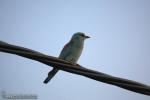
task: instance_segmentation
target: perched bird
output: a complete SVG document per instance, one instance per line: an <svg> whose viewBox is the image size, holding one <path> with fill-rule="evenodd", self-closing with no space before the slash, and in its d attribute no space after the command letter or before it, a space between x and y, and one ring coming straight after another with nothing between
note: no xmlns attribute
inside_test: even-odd
<svg viewBox="0 0 150 100"><path fill-rule="evenodd" d="M85 34L81 32L78 32L74 34L69 42L65 45L60 54L59 58L65 60L66 60L74 64L76 63L80 56L82 52L84 44L84 40L88 38L90 38L90 37L85 35ZM54 68L48 73L48 77L44 80L44 82L46 85L54 76L58 71L60 69Z"/></svg>

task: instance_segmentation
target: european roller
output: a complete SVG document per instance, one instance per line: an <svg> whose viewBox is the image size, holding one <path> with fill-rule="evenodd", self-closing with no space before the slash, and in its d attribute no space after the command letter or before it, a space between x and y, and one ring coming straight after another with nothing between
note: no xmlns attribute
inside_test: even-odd
<svg viewBox="0 0 150 100"><path fill-rule="evenodd" d="M82 52L84 46L84 42L87 38L91 38L90 37L85 35L85 34L81 32L78 32L74 34L69 42L65 45L60 54L59 59L67 60L68 61L74 64L76 64L76 63L78 60ZM48 73L48 77L44 80L44 82L46 85L55 75L58 71L60 69L54 68Z"/></svg>

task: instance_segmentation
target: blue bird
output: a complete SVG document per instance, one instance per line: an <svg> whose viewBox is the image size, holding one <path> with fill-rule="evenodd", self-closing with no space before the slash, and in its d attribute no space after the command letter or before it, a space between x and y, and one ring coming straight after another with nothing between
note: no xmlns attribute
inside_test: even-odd
<svg viewBox="0 0 150 100"><path fill-rule="evenodd" d="M67 60L68 61L75 64L78 60L82 52L84 44L84 40L88 38L90 38L90 37L85 35L85 34L81 32L78 32L74 34L69 42L65 45L60 54L59 59ZM58 71L60 69L54 68L48 73L48 77L44 80L44 82L46 85L55 75Z"/></svg>

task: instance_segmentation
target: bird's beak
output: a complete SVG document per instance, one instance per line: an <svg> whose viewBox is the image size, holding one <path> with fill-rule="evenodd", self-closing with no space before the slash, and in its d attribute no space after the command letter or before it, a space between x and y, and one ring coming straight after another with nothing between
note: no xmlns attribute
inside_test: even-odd
<svg viewBox="0 0 150 100"><path fill-rule="evenodd" d="M85 36L85 39L90 38L89 36Z"/></svg>

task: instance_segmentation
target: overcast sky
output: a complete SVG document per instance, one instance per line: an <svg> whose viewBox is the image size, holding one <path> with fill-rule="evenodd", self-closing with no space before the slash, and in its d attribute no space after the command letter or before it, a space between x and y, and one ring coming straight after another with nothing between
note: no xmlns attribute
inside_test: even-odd
<svg viewBox="0 0 150 100"><path fill-rule="evenodd" d="M90 36L91 38L85 41L85 46L82 55L79 60L78 63L85 67L119 77L130 79L150 85L150 0L0 0L0 40L13 44L26 47L52 56L58 56L63 47L70 39L73 34L78 31L83 32ZM0 52L0 92L4 91L9 94L35 94L38 96L38 100L132 100L150 100L150 97L129 91L110 85L102 83L80 76L61 71L46 85L42 82L47 76L47 74L52 68L38 62L17 56Z"/></svg>

